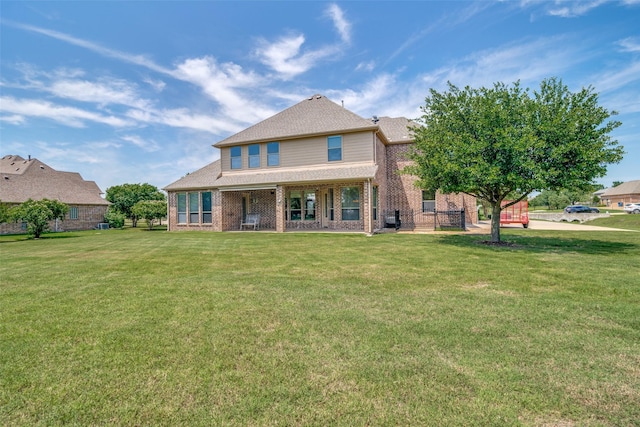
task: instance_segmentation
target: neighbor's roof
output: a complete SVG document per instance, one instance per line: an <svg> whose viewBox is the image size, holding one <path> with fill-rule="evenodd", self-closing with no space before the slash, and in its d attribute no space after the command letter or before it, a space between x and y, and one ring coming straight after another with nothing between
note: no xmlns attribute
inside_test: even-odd
<svg viewBox="0 0 640 427"><path fill-rule="evenodd" d="M632 181L628 181L621 184L615 187L608 188L604 193L602 193L601 197L634 194L640 194L640 180L634 180Z"/></svg>
<svg viewBox="0 0 640 427"><path fill-rule="evenodd" d="M276 141L305 136L349 132L365 130L377 130L378 126L370 120L365 119L337 104L322 95L314 95L272 116L213 145L219 147L241 144L270 141Z"/></svg>
<svg viewBox="0 0 640 427"><path fill-rule="evenodd" d="M67 204L80 205L109 205L109 202L101 197L102 192L94 181L85 181L78 173L57 171L44 163L34 158L26 160L20 156L8 155L0 158L0 200L9 203L21 203L29 199L38 200L45 198L60 201Z"/></svg>
<svg viewBox="0 0 640 427"><path fill-rule="evenodd" d="M217 160L191 173L164 187L164 190L172 190L195 189L212 188L216 185L214 183L220 175L221 171L220 160Z"/></svg>

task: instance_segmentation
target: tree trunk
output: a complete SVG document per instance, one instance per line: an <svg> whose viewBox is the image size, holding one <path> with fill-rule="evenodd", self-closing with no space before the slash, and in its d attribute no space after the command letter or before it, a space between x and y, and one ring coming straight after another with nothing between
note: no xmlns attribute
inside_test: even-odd
<svg viewBox="0 0 640 427"><path fill-rule="evenodd" d="M491 231L491 242L500 242L500 218L501 208L500 203L492 204Z"/></svg>

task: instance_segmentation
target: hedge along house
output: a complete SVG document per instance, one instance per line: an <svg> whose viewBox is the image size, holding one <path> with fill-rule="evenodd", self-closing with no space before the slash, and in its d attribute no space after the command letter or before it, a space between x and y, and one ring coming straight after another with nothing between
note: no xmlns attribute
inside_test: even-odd
<svg viewBox="0 0 640 427"><path fill-rule="evenodd" d="M56 231L64 231L89 230L94 228L104 221L106 210L110 203L101 197L102 192L94 181L85 181L79 173L58 171L35 158L25 159L16 155L6 155L0 159L0 201L12 205L23 203L29 199L36 200L46 199L57 200L69 206L69 211L62 222L51 222L50 229ZM24 232L24 224L17 223L0 224L0 234Z"/></svg>
<svg viewBox="0 0 640 427"><path fill-rule="evenodd" d="M259 215L259 228L282 232L290 230L335 230L358 231L370 234L384 227L396 210L401 213L404 228L415 228L432 220L436 209L466 211L466 222L476 222L475 198L468 196L424 192L414 185L416 178L398 173L408 162L406 155L413 141L408 128L409 119L384 117L365 119L320 95L315 95L257 124L214 144L220 151L220 159L163 188L168 192L168 230L201 230L224 231L239 230L247 214Z"/></svg>

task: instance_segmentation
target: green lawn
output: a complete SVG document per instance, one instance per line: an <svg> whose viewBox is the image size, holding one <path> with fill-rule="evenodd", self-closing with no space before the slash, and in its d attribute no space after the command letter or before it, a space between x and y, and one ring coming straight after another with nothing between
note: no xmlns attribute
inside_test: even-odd
<svg viewBox="0 0 640 427"><path fill-rule="evenodd" d="M514 245L502 248L480 244L487 236L456 234L400 235L233 233L175 233L131 229L53 234L36 241L14 236L0 238L0 425L345 425L434 425L627 426L640 421L640 232L551 232L504 228L502 236Z"/></svg>

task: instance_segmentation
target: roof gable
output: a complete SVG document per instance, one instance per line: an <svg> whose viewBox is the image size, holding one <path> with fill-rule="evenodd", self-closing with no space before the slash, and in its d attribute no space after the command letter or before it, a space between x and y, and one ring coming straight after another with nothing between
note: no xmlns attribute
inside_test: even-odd
<svg viewBox="0 0 640 427"><path fill-rule="evenodd" d="M296 137L350 132L366 130L377 130L378 126L370 120L365 119L337 104L322 95L314 95L285 110L215 144L214 147L221 147L245 144L253 142L275 141L294 138Z"/></svg>

